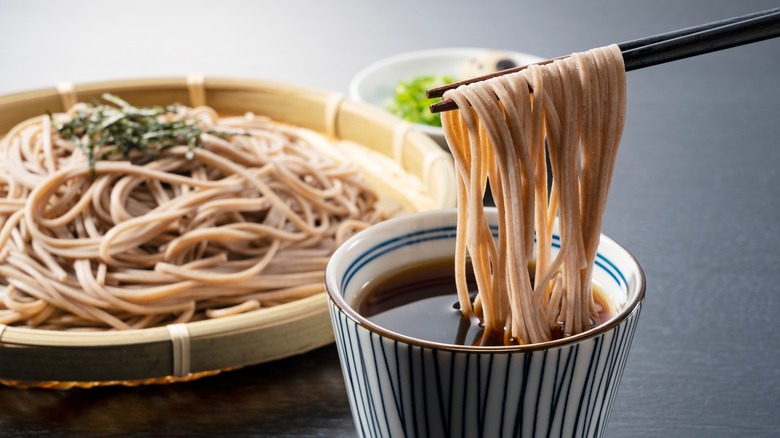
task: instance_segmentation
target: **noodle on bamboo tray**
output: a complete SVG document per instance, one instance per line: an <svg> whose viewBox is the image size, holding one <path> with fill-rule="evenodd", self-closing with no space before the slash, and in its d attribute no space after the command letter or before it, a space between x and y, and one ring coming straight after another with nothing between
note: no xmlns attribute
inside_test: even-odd
<svg viewBox="0 0 780 438"><path fill-rule="evenodd" d="M303 352L332 341L324 300L323 273L330 253L353 232L398 213L453 206L452 158L425 137L383 113L331 94L276 83L211 79L193 76L187 79L115 82L6 96L0 104L0 232L0 382L11 385L61 388L113 384L164 383L189 379Z"/></svg>

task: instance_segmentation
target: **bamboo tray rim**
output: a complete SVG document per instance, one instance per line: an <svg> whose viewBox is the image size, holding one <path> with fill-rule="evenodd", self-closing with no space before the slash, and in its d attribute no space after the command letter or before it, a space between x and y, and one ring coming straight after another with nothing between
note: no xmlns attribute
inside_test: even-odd
<svg viewBox="0 0 780 438"><path fill-rule="evenodd" d="M0 324L0 344L10 344L30 346L70 347L85 348L110 345L132 345L165 341L170 341L171 335L166 325L141 329L94 331L63 331L11 326ZM316 307L326 296L325 291L288 303L255 310L222 318L208 319L183 323L188 328L190 340L261 328L293 316L300 316L297 310L308 309L313 301ZM287 305L292 303L298 303L295 309ZM261 315L264 319L258 320Z"/></svg>

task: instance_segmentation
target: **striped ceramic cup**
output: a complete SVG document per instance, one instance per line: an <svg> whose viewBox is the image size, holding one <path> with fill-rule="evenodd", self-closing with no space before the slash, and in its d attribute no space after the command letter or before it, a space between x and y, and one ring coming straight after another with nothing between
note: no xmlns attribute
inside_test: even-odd
<svg viewBox="0 0 780 438"><path fill-rule="evenodd" d="M335 252L326 270L326 284L333 327L356 429L360 436L383 437L549 437L601 436L605 430L636 326L645 289L644 273L633 256L608 237L601 237L593 280L615 304L618 314L607 322L582 334L561 340L524 346L482 347L443 344L408 337L375 325L359 314L354 307L364 284L383 273L453 255L455 243L456 210L441 210L398 217L371 227L356 235ZM491 208L487 217L495 226L497 212ZM560 240L553 238L553 254Z"/></svg>

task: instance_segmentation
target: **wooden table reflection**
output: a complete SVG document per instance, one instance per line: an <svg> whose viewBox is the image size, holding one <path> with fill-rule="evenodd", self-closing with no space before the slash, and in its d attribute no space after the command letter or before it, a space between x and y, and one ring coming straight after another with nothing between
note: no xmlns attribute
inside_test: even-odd
<svg viewBox="0 0 780 438"><path fill-rule="evenodd" d="M132 387L105 387L89 389L52 390L37 389L29 390L7 387L0 388L0 430L13 431L12 436L26 435L45 436L50 435L219 436L253 436L284 435L293 432L298 436L355 436L355 431L351 416L335 345L331 344L308 353L273 362L249 367L186 383Z"/></svg>

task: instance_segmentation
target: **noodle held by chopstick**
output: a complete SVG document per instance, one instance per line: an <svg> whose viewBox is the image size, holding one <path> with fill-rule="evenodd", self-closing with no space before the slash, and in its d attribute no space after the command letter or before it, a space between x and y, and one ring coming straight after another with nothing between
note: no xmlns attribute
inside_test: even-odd
<svg viewBox="0 0 780 438"><path fill-rule="evenodd" d="M445 93L460 109L442 114L445 136L453 154L459 179L458 198L459 203L456 260L456 278L461 309L464 314L476 313L484 322L483 344L495 343L499 332L505 342L536 343L550 340L554 331L570 336L592 328L593 314L598 313L591 290L592 272L599 240L602 219L625 116L625 76L620 49L614 45L573 55L544 66L532 66L526 70L463 86ZM497 246L490 233L484 214L482 200L488 180L499 216ZM467 253L471 259L478 287L477 306L471 307L465 279ZM559 224L561 248L553 260L551 250L553 221L556 216ZM552 190L547 192L547 157L552 175ZM529 275L528 265L536 254L534 279Z"/></svg>

